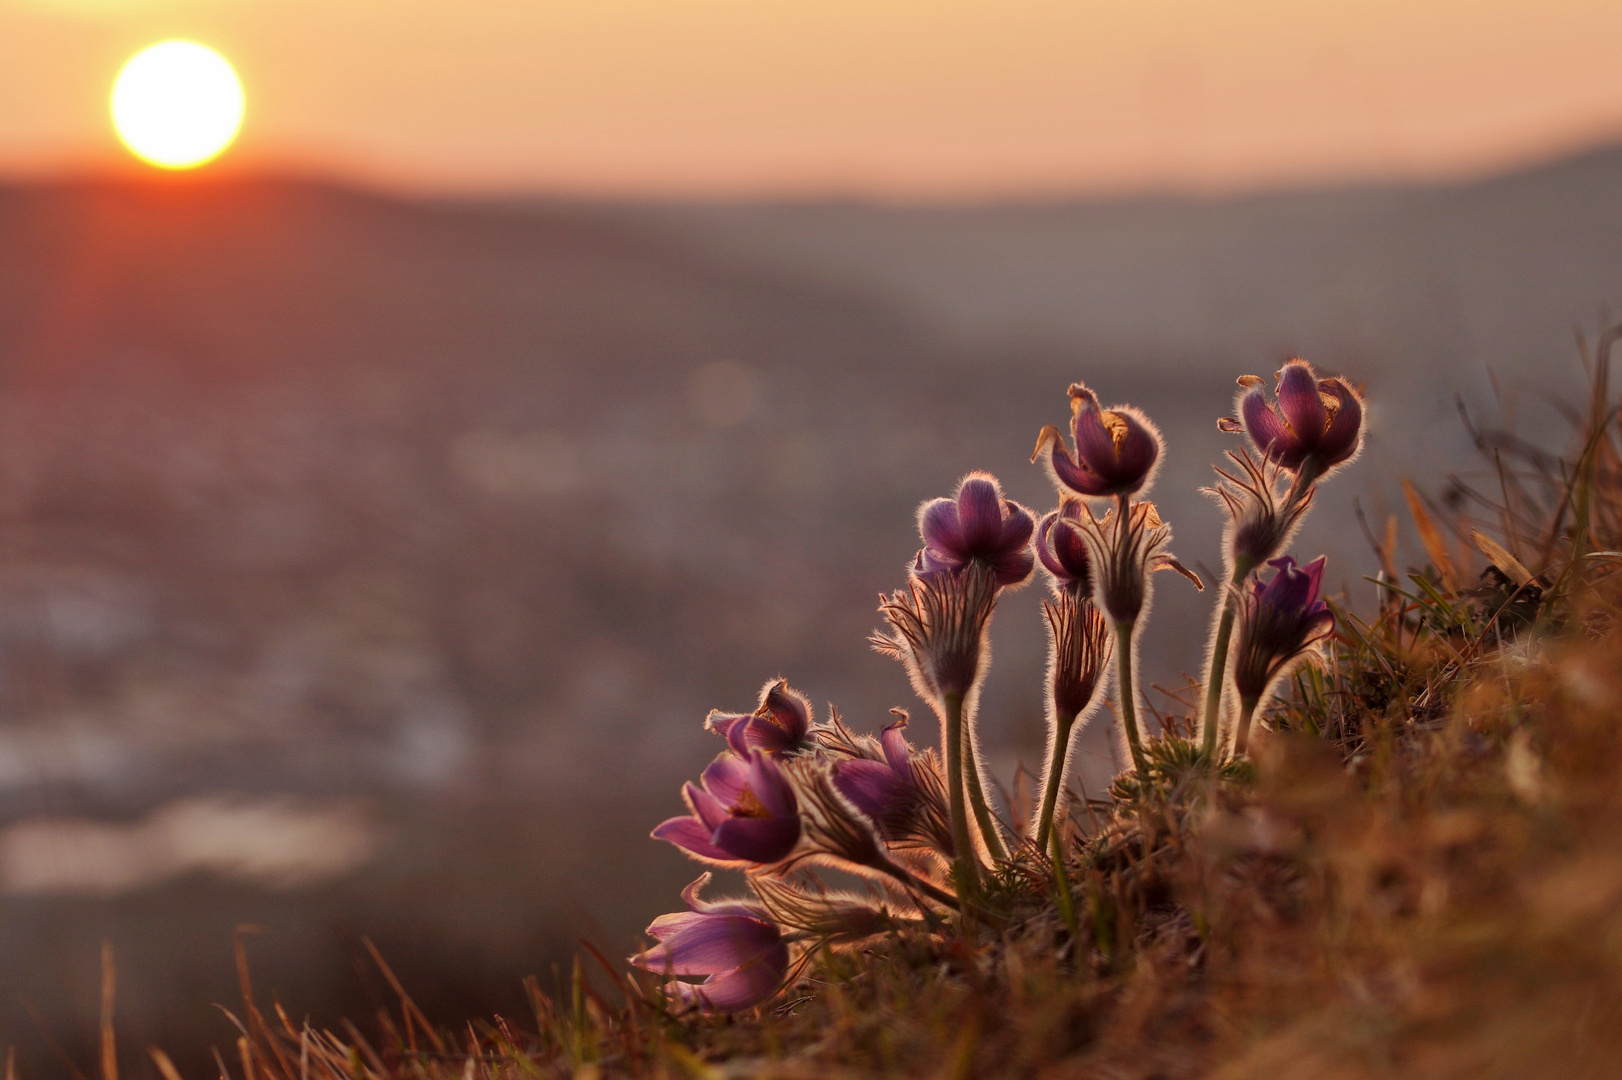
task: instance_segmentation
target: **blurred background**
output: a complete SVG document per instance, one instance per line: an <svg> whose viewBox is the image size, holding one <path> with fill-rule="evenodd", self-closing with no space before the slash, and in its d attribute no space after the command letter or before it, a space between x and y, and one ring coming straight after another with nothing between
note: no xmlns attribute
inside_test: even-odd
<svg viewBox="0 0 1622 1080"><path fill-rule="evenodd" d="M877 591L896 587L915 545L912 509L979 467L1039 511L1056 499L1028 454L1041 425L1064 422L1071 380L1146 409L1169 443L1156 497L1189 565L1215 565L1220 516L1197 492L1230 439L1216 431L1241 373L1268 374L1295 352L1367 386L1372 416L1366 458L1326 490L1297 551L1326 554L1350 605L1372 606L1374 565L1353 501L1378 533L1408 476L1439 497L1483 472L1458 408L1556 444L1583 374L1575 340L1622 301L1622 5L1578 0L1232 1L848 0L483 0L0 0L0 1035L34 1076L92 1067L104 939L119 958L117 1022L132 1071L155 1042L196 1076L236 1034L210 1003L236 999L232 933L243 926L259 990L319 1024L368 1019L392 998L360 943L370 937L436 1021L526 1012L520 978L549 980L583 937L618 958L695 871L646 830L679 809L678 787L721 747L700 725L710 707L745 711L776 674L869 731L914 699L899 669L867 649ZM121 64L145 44L180 35L229 57L247 90L242 136L219 161L166 174L131 159L109 127L106 97ZM981 724L991 763L1005 785L1042 751L1040 589L1004 601ZM1144 673L1165 688L1199 667L1210 601L1174 578L1159 584ZM1087 732L1082 781L1096 792L1113 771L1108 733Z"/></svg>

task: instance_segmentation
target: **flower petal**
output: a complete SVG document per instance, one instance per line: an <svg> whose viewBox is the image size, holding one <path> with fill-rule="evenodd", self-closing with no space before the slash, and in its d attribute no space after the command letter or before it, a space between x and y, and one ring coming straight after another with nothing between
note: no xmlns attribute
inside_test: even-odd
<svg viewBox="0 0 1622 1080"><path fill-rule="evenodd" d="M961 560L967 557L963 543L957 502L953 499L939 498L923 503L918 512L919 530L927 550Z"/></svg>
<svg viewBox="0 0 1622 1080"><path fill-rule="evenodd" d="M904 784L900 776L886 763L862 759L841 761L834 767L833 782L836 789L860 811L875 822L881 819Z"/></svg>
<svg viewBox="0 0 1622 1080"><path fill-rule="evenodd" d="M730 802L725 803L703 788L689 782L683 786L683 796L693 815L711 831L730 816Z"/></svg>
<svg viewBox="0 0 1622 1080"><path fill-rule="evenodd" d="M891 768L908 782L912 781L911 749L905 737L904 732L908 722L904 717L883 728L881 735L881 743L886 760Z"/></svg>
<svg viewBox="0 0 1622 1080"><path fill-rule="evenodd" d="M1287 362L1279 372L1276 394L1280 411L1300 443L1307 452L1314 452L1321 443L1327 424L1327 413L1318 389L1318 382L1311 365L1298 359Z"/></svg>
<svg viewBox="0 0 1622 1080"><path fill-rule="evenodd" d="M786 681L779 679L768 686L762 701L762 709L769 713L772 720L785 734L791 743L797 744L805 735L811 725L810 703L804 696L788 687Z"/></svg>
<svg viewBox="0 0 1622 1080"><path fill-rule="evenodd" d="M734 970L713 976L701 985L668 983L665 991L685 1006L713 1012L735 1012L754 1007L769 1000L779 990L788 967L789 958L786 946L779 946L779 950Z"/></svg>
<svg viewBox="0 0 1622 1080"><path fill-rule="evenodd" d="M984 474L971 474L960 483L957 495L958 522L963 553L970 556L981 555L997 549L1002 534L1003 518L1003 502L997 484Z"/></svg>
<svg viewBox="0 0 1622 1080"><path fill-rule="evenodd" d="M1357 394L1339 378L1320 381L1319 389L1336 399L1338 407L1324 432L1320 453L1326 468L1341 463L1354 456L1360 444L1363 413L1363 406Z"/></svg>
<svg viewBox="0 0 1622 1080"><path fill-rule="evenodd" d="M797 817L733 817L722 823L713 833L713 845L723 851L729 858L760 864L770 864L782 860L793 850L799 839L801 824Z"/></svg>
<svg viewBox="0 0 1622 1080"><path fill-rule="evenodd" d="M746 757L723 753L708 765L701 776L702 787L728 807L735 802L749 781L749 768Z"/></svg>
<svg viewBox="0 0 1622 1080"><path fill-rule="evenodd" d="M747 752L742 726L751 718L751 714L733 714L711 711L706 721L706 726L724 738L735 753L743 754Z"/></svg>
<svg viewBox="0 0 1622 1080"><path fill-rule="evenodd" d="M737 862L738 858L712 842L712 832L699 819L689 816L684 816L666 820L655 828L650 835L655 838L667 841L693 855L706 860L728 864Z"/></svg>
<svg viewBox="0 0 1622 1080"><path fill-rule="evenodd" d="M639 955L633 962L648 970L680 976L716 975L754 962L782 947L780 932L770 923L759 919L726 915L682 913L661 917L648 930L661 943ZM661 939L653 932L664 920L674 930Z"/></svg>
<svg viewBox="0 0 1622 1080"><path fill-rule="evenodd" d="M1116 448L1115 457L1118 486L1128 493L1139 491L1147 481L1159 457L1161 440L1158 432L1147 418L1135 409L1117 407L1112 413L1117 423L1125 423L1125 434Z"/></svg>
<svg viewBox="0 0 1622 1080"><path fill-rule="evenodd" d="M1276 411L1267 402L1261 387L1251 387L1242 395L1239 406L1245 430L1258 451L1265 456L1275 458L1288 469L1299 464L1302 456L1299 444Z"/></svg>
<svg viewBox="0 0 1622 1080"><path fill-rule="evenodd" d="M751 755L748 771L748 784L755 796L770 815L776 818L794 817L797 813L797 802L791 785L778 766L770 757L756 750Z"/></svg>
<svg viewBox="0 0 1622 1080"><path fill-rule="evenodd" d="M1074 458L1067 447L1056 439L1048 449L1047 463L1054 479L1063 487L1082 496L1100 497L1110 493L1109 485L1099 476Z"/></svg>

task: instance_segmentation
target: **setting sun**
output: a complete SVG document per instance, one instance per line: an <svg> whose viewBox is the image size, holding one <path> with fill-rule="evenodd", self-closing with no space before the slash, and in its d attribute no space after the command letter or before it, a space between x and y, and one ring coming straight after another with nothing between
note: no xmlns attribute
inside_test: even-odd
<svg viewBox="0 0 1622 1080"><path fill-rule="evenodd" d="M186 169L202 165L219 155L236 138L245 109L242 85L230 63L216 51L195 42L171 39L148 47L126 62L113 85L110 109L115 130L126 146L140 159L164 169Z"/></svg>

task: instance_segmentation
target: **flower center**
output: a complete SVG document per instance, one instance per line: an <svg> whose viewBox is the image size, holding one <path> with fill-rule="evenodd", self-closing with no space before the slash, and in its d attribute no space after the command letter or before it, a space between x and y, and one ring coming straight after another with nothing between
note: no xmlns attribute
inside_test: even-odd
<svg viewBox="0 0 1622 1080"><path fill-rule="evenodd" d="M734 817L767 818L771 815L750 787L746 785L742 789L730 808L730 814Z"/></svg>
<svg viewBox="0 0 1622 1080"><path fill-rule="evenodd" d="M1101 420L1109 434L1115 449L1118 454L1129 432L1129 427L1125 418L1113 411L1102 411Z"/></svg>
<svg viewBox="0 0 1622 1080"><path fill-rule="evenodd" d="M1341 406L1340 399L1320 391L1319 395L1326 412L1326 429L1334 420Z"/></svg>

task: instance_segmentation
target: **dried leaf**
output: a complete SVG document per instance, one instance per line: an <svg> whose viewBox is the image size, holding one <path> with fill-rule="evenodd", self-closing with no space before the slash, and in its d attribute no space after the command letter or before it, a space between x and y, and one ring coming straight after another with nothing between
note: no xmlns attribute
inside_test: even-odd
<svg viewBox="0 0 1622 1080"><path fill-rule="evenodd" d="M1533 575L1513 555L1495 541L1478 530L1471 530L1471 540L1475 547L1485 556L1518 587L1524 587L1533 581Z"/></svg>
<svg viewBox="0 0 1622 1080"><path fill-rule="evenodd" d="M1403 479L1402 484L1411 514L1418 530L1422 544L1441 577L1444 585L1451 593L1457 593L1460 588L1458 575L1439 529L1424 506L1417 491L1408 479Z"/></svg>

